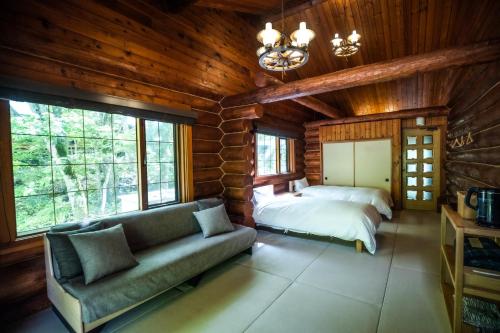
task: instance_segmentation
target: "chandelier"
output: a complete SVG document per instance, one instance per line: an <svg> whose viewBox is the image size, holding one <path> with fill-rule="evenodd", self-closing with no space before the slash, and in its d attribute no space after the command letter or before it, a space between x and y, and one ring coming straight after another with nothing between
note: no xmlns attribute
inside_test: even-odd
<svg viewBox="0 0 500 333"><path fill-rule="evenodd" d="M286 71L296 69L306 64L309 58L308 47L309 42L315 37L315 33L311 30L306 28L306 22L300 22L299 29L293 32L289 37L285 34L272 28L272 23L269 22L265 24L265 29L261 31L257 34L257 40L264 45L257 50L257 55L259 59L259 63L262 68L272 71ZM284 31L284 8L282 0L282 31Z"/></svg>
<svg viewBox="0 0 500 333"><path fill-rule="evenodd" d="M348 36L347 40L340 37L338 33L336 33L333 40L331 41L333 45L333 51L336 56L341 57L347 57L353 55L358 52L360 45L359 40L361 37L354 29L352 34Z"/></svg>

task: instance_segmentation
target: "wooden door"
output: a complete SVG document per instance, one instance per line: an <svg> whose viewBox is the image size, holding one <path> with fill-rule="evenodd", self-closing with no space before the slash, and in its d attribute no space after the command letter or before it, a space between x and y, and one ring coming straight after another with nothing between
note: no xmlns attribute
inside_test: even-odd
<svg viewBox="0 0 500 333"><path fill-rule="evenodd" d="M354 186L354 142L338 142L336 143L324 143L322 146L322 162L323 184L328 185Z"/></svg>
<svg viewBox="0 0 500 333"><path fill-rule="evenodd" d="M440 133L439 129L434 130L422 129L409 129L403 131L403 149L402 153L403 159L403 175L402 179L403 185L403 207L407 209L435 210L437 205L437 198L440 192Z"/></svg>
<svg viewBox="0 0 500 333"><path fill-rule="evenodd" d="M355 186L360 187L368 187L386 189L390 194L391 190L392 160L392 145L390 139L384 139L380 140L373 140L359 141L355 142L354 151L355 151L354 166L355 171L354 180Z"/></svg>

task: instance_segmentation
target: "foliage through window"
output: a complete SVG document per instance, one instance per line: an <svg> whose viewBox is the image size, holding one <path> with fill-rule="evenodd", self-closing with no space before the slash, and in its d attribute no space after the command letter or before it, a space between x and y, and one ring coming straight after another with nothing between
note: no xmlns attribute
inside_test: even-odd
<svg viewBox="0 0 500 333"><path fill-rule="evenodd" d="M17 235L21 236L45 230L52 225L127 212L139 209L138 170L136 125L138 120L134 117L77 109L72 109L56 106L10 101L10 108L13 172ZM171 172L176 161L170 157L174 155L173 124L155 122L157 127L165 128L164 134L166 139L157 140L159 145L164 145L165 153L160 155L158 163L165 162L165 177L159 180L165 180L166 188L175 187L176 174ZM148 169L154 179L154 166Z"/></svg>
<svg viewBox="0 0 500 333"><path fill-rule="evenodd" d="M257 176L271 175L290 172L290 147L289 140L291 139L264 134L260 133L257 133L256 138L257 169Z"/></svg>
<svg viewBox="0 0 500 333"><path fill-rule="evenodd" d="M176 168L175 158L176 154L174 141L175 133L175 128L173 124L154 121L145 121L146 135L147 167L148 181L148 205L154 205L177 201Z"/></svg>

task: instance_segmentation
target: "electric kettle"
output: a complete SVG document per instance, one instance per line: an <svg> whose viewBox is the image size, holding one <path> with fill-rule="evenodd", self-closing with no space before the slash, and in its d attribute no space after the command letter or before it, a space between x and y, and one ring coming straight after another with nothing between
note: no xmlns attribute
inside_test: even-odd
<svg viewBox="0 0 500 333"><path fill-rule="evenodd" d="M487 227L496 228L500 228L500 188L486 188L470 187L464 199L466 205L471 208L477 211L477 216L476 221L478 225ZM477 205L473 206L470 201L473 194L477 194Z"/></svg>

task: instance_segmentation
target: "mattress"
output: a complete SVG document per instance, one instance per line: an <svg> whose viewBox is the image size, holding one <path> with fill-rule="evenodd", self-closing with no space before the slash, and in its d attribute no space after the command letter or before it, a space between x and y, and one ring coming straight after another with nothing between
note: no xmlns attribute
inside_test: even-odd
<svg viewBox="0 0 500 333"><path fill-rule="evenodd" d="M360 203L303 197L290 197L275 197L260 203L254 207L253 217L257 225L259 225L302 233L308 233L316 235L333 237L348 241L360 240L364 243L365 247L371 254L375 254L376 246L375 234L382 219L380 215L372 205Z"/></svg>

